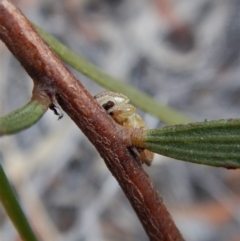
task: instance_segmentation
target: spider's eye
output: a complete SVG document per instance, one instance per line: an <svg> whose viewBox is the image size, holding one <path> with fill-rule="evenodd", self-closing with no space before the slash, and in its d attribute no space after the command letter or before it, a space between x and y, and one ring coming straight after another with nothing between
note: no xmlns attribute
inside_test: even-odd
<svg viewBox="0 0 240 241"><path fill-rule="evenodd" d="M107 111L115 105L116 104L112 101L110 101L106 102L106 103L102 105L105 110Z"/></svg>

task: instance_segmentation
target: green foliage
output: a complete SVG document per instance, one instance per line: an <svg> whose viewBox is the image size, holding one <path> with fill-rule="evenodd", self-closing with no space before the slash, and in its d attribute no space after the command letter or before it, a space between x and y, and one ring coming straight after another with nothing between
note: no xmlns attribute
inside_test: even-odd
<svg viewBox="0 0 240 241"><path fill-rule="evenodd" d="M24 214L20 206L13 190L7 178L1 165L0 163L0 200L4 208L17 230L20 235L24 241L38 241L38 240L30 226L25 215Z"/></svg>
<svg viewBox="0 0 240 241"><path fill-rule="evenodd" d="M3 135L7 135L16 133L29 127L36 123L42 116L46 111L48 108L48 106L45 106L38 101L37 100L33 100L28 103L22 107L2 117L0 117L0 136Z"/></svg>
<svg viewBox="0 0 240 241"><path fill-rule="evenodd" d="M227 120L208 121L196 123L192 123L185 125L180 125L170 126L159 129L151 130L147 130L144 141L147 149L156 153L181 160L218 167L235 168L240 168L240 119L231 119Z"/></svg>

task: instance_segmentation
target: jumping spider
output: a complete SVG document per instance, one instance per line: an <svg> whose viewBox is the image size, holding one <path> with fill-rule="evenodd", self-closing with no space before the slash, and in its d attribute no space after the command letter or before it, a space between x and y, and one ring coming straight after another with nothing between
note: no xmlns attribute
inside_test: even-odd
<svg viewBox="0 0 240 241"><path fill-rule="evenodd" d="M93 96L96 100L117 123L123 126L141 129L145 130L147 128L145 123L140 116L136 113L136 109L133 105L129 104L129 98L122 94L109 91L105 91ZM137 148L138 147L133 147L132 151L140 156L141 162L150 165L153 159L154 155L153 153L145 149Z"/></svg>

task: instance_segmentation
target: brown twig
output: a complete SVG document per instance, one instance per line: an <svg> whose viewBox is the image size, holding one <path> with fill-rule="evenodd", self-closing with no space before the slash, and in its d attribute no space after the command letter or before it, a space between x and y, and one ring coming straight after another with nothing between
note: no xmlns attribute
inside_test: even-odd
<svg viewBox="0 0 240 241"><path fill-rule="evenodd" d="M116 125L112 120L94 100L82 85L66 68L59 59L48 47L39 36L27 20L17 8L9 0L0 0L0 37L14 55L19 61L34 81L35 86L36 85L50 96L56 96L62 108L73 120L94 145L104 160L107 166L119 183L137 214L151 241L152 240L172 240L183 240L171 217L165 207L157 191L154 187L150 179L138 163L129 152L121 139L121 134L126 130Z"/></svg>

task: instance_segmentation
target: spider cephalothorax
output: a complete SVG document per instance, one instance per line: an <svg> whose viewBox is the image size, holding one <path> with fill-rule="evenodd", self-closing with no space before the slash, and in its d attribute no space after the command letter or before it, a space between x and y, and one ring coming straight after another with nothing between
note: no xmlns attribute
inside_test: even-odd
<svg viewBox="0 0 240 241"><path fill-rule="evenodd" d="M117 123L123 126L146 130L145 129L147 128L145 123L140 116L136 113L136 109L133 105L129 104L129 98L122 94L109 91L105 91L100 93L93 97L96 99L96 100ZM145 149L141 149L137 147L136 146L137 151L138 151L141 158L142 162L148 165L150 165L153 159L154 154L151 152Z"/></svg>

